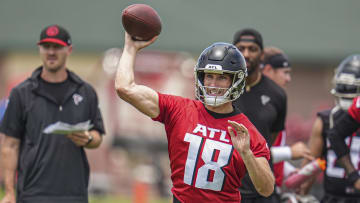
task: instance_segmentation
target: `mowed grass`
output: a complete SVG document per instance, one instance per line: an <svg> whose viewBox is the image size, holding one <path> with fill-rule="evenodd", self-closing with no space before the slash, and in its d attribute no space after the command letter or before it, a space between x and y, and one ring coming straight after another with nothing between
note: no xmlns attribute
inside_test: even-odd
<svg viewBox="0 0 360 203"><path fill-rule="evenodd" d="M96 197L90 196L90 198L89 203L134 203L132 197L123 195L111 195L113 196L108 195L106 196L100 197ZM147 199L150 201L146 202L142 202L145 203L170 203L172 202L170 198L157 198L153 197L155 198L151 198ZM2 190L0 190L0 198L2 199L4 195L4 191Z"/></svg>

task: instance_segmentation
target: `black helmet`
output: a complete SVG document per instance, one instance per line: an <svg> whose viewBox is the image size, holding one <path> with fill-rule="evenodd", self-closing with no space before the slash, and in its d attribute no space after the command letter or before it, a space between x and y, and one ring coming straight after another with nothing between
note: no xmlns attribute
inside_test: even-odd
<svg viewBox="0 0 360 203"><path fill-rule="evenodd" d="M213 44L204 50L199 57L199 58L195 67L195 90L196 98L208 105L217 106L236 99L243 93L243 89L245 85L245 79L247 75L247 71L245 59L239 50L233 45L228 43L219 42ZM212 96L207 94L206 88L215 88L213 87L204 87L204 77L205 73L211 73L222 74L226 73L232 75L232 85L228 88L226 88L225 94L221 96ZM223 88L216 88L219 89L225 89Z"/></svg>
<svg viewBox="0 0 360 203"><path fill-rule="evenodd" d="M348 109L350 107L353 98L360 95L360 55L351 55L342 61L335 71L334 82L335 87L331 91L332 94L337 97L337 105L344 109Z"/></svg>

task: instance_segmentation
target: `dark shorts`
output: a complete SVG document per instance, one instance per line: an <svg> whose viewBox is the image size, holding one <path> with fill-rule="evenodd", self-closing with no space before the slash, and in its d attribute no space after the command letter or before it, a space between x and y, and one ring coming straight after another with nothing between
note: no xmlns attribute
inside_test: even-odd
<svg viewBox="0 0 360 203"><path fill-rule="evenodd" d="M266 197L259 197L247 198L241 197L241 203L280 203L280 198L277 194L273 193L270 197L264 198ZM173 203L181 203L174 195L173 197Z"/></svg>
<svg viewBox="0 0 360 203"><path fill-rule="evenodd" d="M241 203L277 203L281 202L280 199L279 195L275 193L274 192L271 196L267 197L260 197L262 196L254 197L246 197L242 196L241 199L242 197Z"/></svg>

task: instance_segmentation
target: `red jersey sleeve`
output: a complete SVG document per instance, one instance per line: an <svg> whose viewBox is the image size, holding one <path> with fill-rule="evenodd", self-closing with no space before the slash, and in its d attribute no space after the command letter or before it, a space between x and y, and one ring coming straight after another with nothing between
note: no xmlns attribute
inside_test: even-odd
<svg viewBox="0 0 360 203"><path fill-rule="evenodd" d="M354 97L353 102L351 106L348 111L349 115L355 120L360 123L360 96L359 96L355 98Z"/></svg>
<svg viewBox="0 0 360 203"><path fill-rule="evenodd" d="M159 93L158 92L159 100L159 104L160 114L155 118L151 118L155 121L158 121L165 124L170 124L172 123L174 119L178 118L181 110L186 107L186 103L187 99L177 96L170 95Z"/></svg>

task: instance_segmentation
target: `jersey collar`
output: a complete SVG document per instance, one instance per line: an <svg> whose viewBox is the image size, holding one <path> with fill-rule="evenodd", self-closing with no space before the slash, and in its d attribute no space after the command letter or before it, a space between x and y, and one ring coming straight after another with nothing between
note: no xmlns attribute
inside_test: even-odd
<svg viewBox="0 0 360 203"><path fill-rule="evenodd" d="M233 110L232 112L223 114L214 112L207 109L203 103L203 105L204 109L213 117L216 119L220 119L234 116L238 114L241 114L241 111L233 105Z"/></svg>

